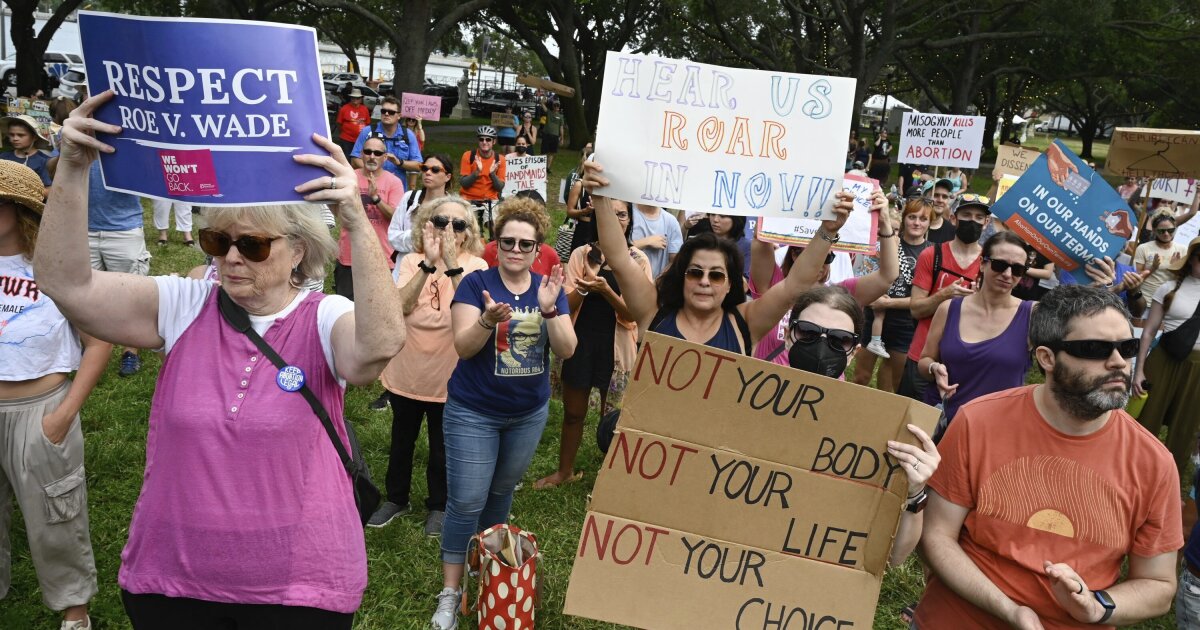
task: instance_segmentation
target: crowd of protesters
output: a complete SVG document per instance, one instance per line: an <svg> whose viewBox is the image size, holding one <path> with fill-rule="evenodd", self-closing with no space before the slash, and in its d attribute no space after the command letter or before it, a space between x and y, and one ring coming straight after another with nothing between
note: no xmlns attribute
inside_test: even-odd
<svg viewBox="0 0 1200 630"><path fill-rule="evenodd" d="M150 412L145 477L131 520L118 578L124 608L135 628L159 628L186 617L196 627L349 628L367 585L366 542L340 452L354 442L343 410L346 385L384 386L372 409L392 409L384 500L364 524L384 528L412 509L413 473L422 425L426 427L424 534L441 539L441 583L430 627L458 628L469 540L481 530L506 521L547 425L552 395L564 403L558 467L542 471L531 489L547 492L585 477L575 466L594 392L600 416L619 410L639 343L648 331L903 395L940 408L943 416L933 436L909 424L916 445L889 441L887 453L904 467L908 493L888 565L899 565L919 546L930 575L911 627L1070 627L1126 624L1164 614L1175 597L1180 628L1200 628L1200 538L1191 538L1181 571L1176 557L1186 536L1181 498L1200 427L1200 346L1178 348L1178 337L1200 313L1200 238L1177 244L1174 231L1196 214L1200 196L1187 207L1140 198L1141 181L1121 187L1142 229L1119 259L1095 259L1085 267L1087 286L1042 258L991 215L991 195L974 191L969 173L901 165L897 192L874 191L868 212L878 215L877 250L851 258L836 248L855 201L843 191L809 243L783 249L757 238L751 218L626 203L603 196L608 177L587 146L563 188L571 236L564 256L547 242L556 227L541 195L506 191L506 156L557 151L564 120L553 100L540 127L508 110L512 127L481 126L462 157L426 153L422 121L401 119L398 100L385 97L376 123L351 91L334 140L314 136L323 153L295 158L328 174L296 186L308 205L203 209L195 240L212 261L189 277L149 276L143 230L118 218L135 199L114 198L99 182L96 155L117 150L94 137L118 129L90 117L111 95L91 97L62 122L52 156L38 152L44 139L30 120L3 119L11 151L0 155L0 334L23 341L0 344L0 483L1 594L8 589L8 512L14 497L25 515L31 554L46 605L63 613L63 629L91 628L86 606L98 590L88 527L80 411L115 346L124 347L122 373L136 371L137 347L163 354ZM894 168L886 130L870 146L852 135L846 169L886 184ZM191 244L191 210L154 206L162 246L171 212ZM1132 396L1145 399L1137 420L1124 411ZM260 341L288 359L278 371ZM287 370L311 396L292 396ZM320 291L330 266L335 296ZM314 414L332 423L295 423Z"/></svg>

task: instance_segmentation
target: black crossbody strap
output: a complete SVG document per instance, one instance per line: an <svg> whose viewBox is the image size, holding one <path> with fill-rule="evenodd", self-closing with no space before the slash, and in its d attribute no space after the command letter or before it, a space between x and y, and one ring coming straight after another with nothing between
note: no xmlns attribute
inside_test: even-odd
<svg viewBox="0 0 1200 630"><path fill-rule="evenodd" d="M248 313L233 301L223 289L218 287L218 305L220 313L226 322L236 330L246 335L254 344L279 370L288 365L282 358L252 327ZM323 405L305 382L299 391L303 396L319 419L337 452L347 472L353 473L356 467L356 463L347 451L335 429L332 421Z"/></svg>

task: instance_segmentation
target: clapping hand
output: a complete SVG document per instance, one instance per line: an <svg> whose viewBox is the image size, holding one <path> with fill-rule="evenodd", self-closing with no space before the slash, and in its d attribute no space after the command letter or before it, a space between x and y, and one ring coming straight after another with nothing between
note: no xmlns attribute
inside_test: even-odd
<svg viewBox="0 0 1200 630"><path fill-rule="evenodd" d="M488 291L486 289L481 293L484 300L484 309L481 315L482 321L489 326L493 327L498 324L510 320L512 315L512 309L510 305L506 303L499 303L493 300Z"/></svg>
<svg viewBox="0 0 1200 630"><path fill-rule="evenodd" d="M555 265L547 275L543 276L538 291L538 300L540 308L544 312L549 312L555 309L564 279L564 273L561 265Z"/></svg>

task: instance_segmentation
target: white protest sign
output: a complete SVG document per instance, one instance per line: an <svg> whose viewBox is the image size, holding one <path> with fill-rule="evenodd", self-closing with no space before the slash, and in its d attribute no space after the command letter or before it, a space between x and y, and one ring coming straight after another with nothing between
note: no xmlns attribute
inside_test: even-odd
<svg viewBox="0 0 1200 630"><path fill-rule="evenodd" d="M839 232L839 242L831 248L840 251L874 254L877 250L877 235L879 215L870 212L871 196L874 191L879 188L877 180L848 173L844 178L844 190L855 193L855 206L846 223ZM773 217L763 217L758 224L757 238L763 241L788 245L806 246L815 235L822 221L807 219L793 219Z"/></svg>
<svg viewBox="0 0 1200 630"><path fill-rule="evenodd" d="M982 151L985 118L976 116L931 114L915 112L905 112L901 132L899 159L900 163L977 169Z"/></svg>
<svg viewBox="0 0 1200 630"><path fill-rule="evenodd" d="M844 172L846 139L854 104L855 79L723 67L661 57L609 51L606 63L596 145L596 161L602 164L611 184L598 192L620 200L667 207L732 215L827 219Z"/></svg>
<svg viewBox="0 0 1200 630"><path fill-rule="evenodd" d="M1200 219L1193 219L1177 226L1174 242L1181 243L1186 245L1193 239L1200 235Z"/></svg>
<svg viewBox="0 0 1200 630"><path fill-rule="evenodd" d="M506 171L505 192L510 196L520 191L529 190L537 191L541 195L543 200L547 199L547 156L526 156L506 158Z"/></svg>
<svg viewBox="0 0 1200 630"><path fill-rule="evenodd" d="M1179 203L1191 203L1196 193L1196 179L1166 179L1160 178L1152 180L1148 196L1150 198L1156 198Z"/></svg>

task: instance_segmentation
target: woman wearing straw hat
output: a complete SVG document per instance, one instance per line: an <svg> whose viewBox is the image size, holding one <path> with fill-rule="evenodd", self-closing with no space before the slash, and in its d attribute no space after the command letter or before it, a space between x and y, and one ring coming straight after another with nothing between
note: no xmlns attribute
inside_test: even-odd
<svg viewBox="0 0 1200 630"><path fill-rule="evenodd" d="M27 115L0 118L0 135L6 139L13 150L0 153L0 160L9 160L26 166L36 173L44 186L48 187L51 183L51 176L47 166L50 159L49 155L40 149L50 149L49 140L38 131L38 124L33 118Z"/></svg>
<svg viewBox="0 0 1200 630"><path fill-rule="evenodd" d="M44 601L50 609L63 612L62 629L78 630L92 627L87 615L87 604L97 591L96 569L89 534L83 446L79 410L104 371L112 346L79 333L38 286L33 277L32 261L42 212L44 188L36 172L12 161L0 161L0 599L7 593L11 578L9 532L13 498L22 510L32 559ZM68 375L77 370L73 382Z"/></svg>
<svg viewBox="0 0 1200 630"><path fill-rule="evenodd" d="M1157 436L1163 424L1168 425L1167 446L1174 456L1178 469L1183 473L1196 444L1197 432L1200 427L1200 348L1200 340L1192 339L1192 351L1180 361L1169 355L1167 348L1172 342L1163 337L1151 352L1151 344L1161 329L1164 336L1200 316L1200 236L1189 242L1185 255L1171 262L1168 267L1174 278L1163 283L1153 295L1147 320L1143 329L1134 382L1134 392L1138 395L1151 394L1138 418L1139 422Z"/></svg>

